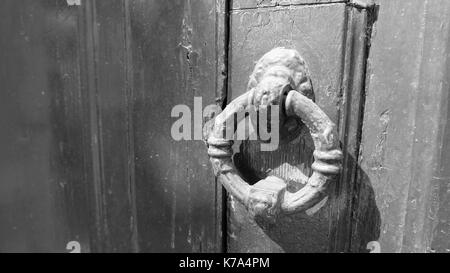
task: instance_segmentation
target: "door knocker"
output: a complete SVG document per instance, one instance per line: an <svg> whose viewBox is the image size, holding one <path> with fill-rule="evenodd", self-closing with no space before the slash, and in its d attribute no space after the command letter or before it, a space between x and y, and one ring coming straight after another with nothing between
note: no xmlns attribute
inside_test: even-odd
<svg viewBox="0 0 450 273"><path fill-rule="evenodd" d="M312 99L312 86L307 66L301 56L296 50L281 48L275 48L263 56L257 63L249 81L247 92L230 103L215 119L207 140L208 151L214 172L218 180L234 198L243 203L253 217L259 217L274 222L280 213L292 213L304 211L314 206L327 196L327 185L340 173L342 156L336 130L335 125L330 119ZM280 119L295 118L301 121L308 128L314 143L314 162L311 167L313 171L305 186L296 192L286 191L287 185L282 179L272 176L263 179L253 185L246 183L239 174L232 160L233 153L232 151L233 139L225 139L227 127L227 120L235 119L236 114L251 104L258 109L272 105L280 106Z"/></svg>

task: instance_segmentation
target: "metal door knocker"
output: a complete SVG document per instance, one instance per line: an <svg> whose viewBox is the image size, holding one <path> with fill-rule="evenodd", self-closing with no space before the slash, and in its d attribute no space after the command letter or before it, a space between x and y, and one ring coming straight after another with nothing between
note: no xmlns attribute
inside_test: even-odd
<svg viewBox="0 0 450 273"><path fill-rule="evenodd" d="M275 48L263 56L257 63L249 81L247 92L230 103L215 119L207 140L208 152L216 177L233 197L244 204L253 217L259 217L274 222L280 213L293 213L307 210L315 205L327 196L327 186L340 172L341 167L342 153L340 149L335 125L330 119L312 99L312 86L307 66L304 60L296 50L281 48ZM305 186L296 192L286 191L287 185L282 179L272 176L266 178L253 185L246 183L239 174L232 160L233 153L232 148L233 140L226 139L227 120L235 119L236 114L251 104L258 109L272 105L278 105L281 110L280 120L292 117L301 120L308 128L314 142L315 150L313 154L314 162L311 167L313 171Z"/></svg>

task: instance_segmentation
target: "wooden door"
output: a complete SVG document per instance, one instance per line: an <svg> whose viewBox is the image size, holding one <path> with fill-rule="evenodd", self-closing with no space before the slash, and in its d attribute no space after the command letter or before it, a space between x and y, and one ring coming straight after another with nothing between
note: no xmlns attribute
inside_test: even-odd
<svg viewBox="0 0 450 273"><path fill-rule="evenodd" d="M0 5L0 126L0 252L68 252L67 245L84 252L450 252L449 177L449 105L450 2L446 0L427 1L407 0L293 0L283 1L229 0L170 0L1 0ZM328 197L306 211L278 219L275 225L262 227L255 222L243 206L223 190L214 176L205 143L198 139L198 128L213 116L190 116L195 124L189 139L177 140L171 136L171 127L178 117L171 112L176 105L183 105L192 110L213 104L222 108L246 91L248 79L257 60L275 47L295 48L303 57L309 68L316 103L337 126L340 145L344 155L341 176L332 183ZM301 135L271 152L262 152L250 141L244 141L237 148L235 163L242 176L252 183L268 175L277 176L289 182L298 180L299 170L310 175L313 149L309 132L302 127Z"/></svg>

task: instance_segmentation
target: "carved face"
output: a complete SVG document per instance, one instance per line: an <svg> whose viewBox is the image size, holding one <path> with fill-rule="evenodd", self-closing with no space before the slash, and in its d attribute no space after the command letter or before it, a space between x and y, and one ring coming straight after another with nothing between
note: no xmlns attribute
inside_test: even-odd
<svg viewBox="0 0 450 273"><path fill-rule="evenodd" d="M279 87L290 84L293 90L296 90L313 100L313 90L311 82L309 78L309 71L304 61L300 55L296 50L279 47L272 50L265 54L256 64L249 81L247 91L252 89L271 88L273 93L277 93L274 89L278 87L278 93L281 91ZM267 81L272 81L276 78L278 78L277 83L270 83ZM259 94L261 91L257 91ZM282 83L284 80L284 85Z"/></svg>
<svg viewBox="0 0 450 273"><path fill-rule="evenodd" d="M296 50L281 48L275 48L263 56L257 63L249 81L248 90L253 90L253 95L250 102L259 110L265 109L273 105L278 105L280 112L279 119L280 129L280 140L285 141L289 141L295 137L300 131L301 121L294 118L287 118L283 115L284 111L282 102L284 93L294 90L299 92L313 100L314 96L313 90L308 70L304 61ZM270 126L270 117L266 118L268 122L267 126ZM252 121L253 125L256 126L256 121Z"/></svg>
<svg viewBox="0 0 450 273"><path fill-rule="evenodd" d="M272 75L268 75L265 77L263 77L261 82L257 86L254 90L253 103L257 108L262 107L266 107L270 105L280 105L280 99L282 91L285 87L285 86L290 85L289 79L285 77L280 77Z"/></svg>

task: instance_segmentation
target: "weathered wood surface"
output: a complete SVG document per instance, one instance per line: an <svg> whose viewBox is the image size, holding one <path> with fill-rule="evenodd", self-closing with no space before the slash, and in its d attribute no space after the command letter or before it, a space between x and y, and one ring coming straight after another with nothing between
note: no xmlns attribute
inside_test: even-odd
<svg viewBox="0 0 450 273"><path fill-rule="evenodd" d="M230 7L232 10L245 9L250 9L266 7L284 6L301 5L325 4L328 3L342 3L349 2L346 0L231 0Z"/></svg>
<svg viewBox="0 0 450 273"><path fill-rule="evenodd" d="M359 156L365 99L366 62L371 35L372 24L376 17L376 9L371 8L365 9L349 7L347 15L347 31L345 47L345 61L343 71L343 83L342 110L340 118L341 130L340 137L342 146L344 151L343 170L339 181L336 186L332 196L330 223L330 252L346 252L350 250L351 245L363 245L362 252L366 252L365 248L367 243L378 238L379 234L379 213L375 202L373 190L363 171L359 169L358 160ZM365 208L363 216L366 223L364 232L352 235L353 214L354 206L361 206ZM365 198L363 204L355 204L354 198L356 190ZM357 178L358 173L362 179Z"/></svg>
<svg viewBox="0 0 450 273"><path fill-rule="evenodd" d="M228 224L228 252L303 252L342 251L365 252L368 241L379 241L382 252L450 252L450 209L448 187L450 182L449 77L450 5L449 1L378 0L379 12L373 31L366 82L362 83L366 24L370 26L371 16L360 9L345 10L345 1L306 0L278 1L235 0L231 2L230 72L229 91L226 85L226 18L224 1L161 1L111 0L81 1L81 6L69 6L66 0L2 0L0 4L0 59L1 103L0 166L0 251L64 252L67 242L74 240L81 242L82 251L205 252L225 250L221 230ZM203 96L203 105L230 101L246 90L247 81L256 60L275 46L295 47L304 56L310 67L317 102L339 126L347 170L335 189L335 196L311 216L306 214L283 218L278 228L264 231L250 220L244 208L232 200L228 203L229 222L222 223L222 190L214 182L203 142L174 142L170 135L170 109L177 104L193 105L193 96ZM250 180L270 169L272 174L294 181L300 169L309 174L312 146L305 130L302 138L283 146L275 153L260 153L257 145L243 145L237 157L244 175ZM362 105L365 105L362 136L360 130ZM361 91L365 85L366 103Z"/></svg>
<svg viewBox="0 0 450 273"><path fill-rule="evenodd" d="M130 252L137 251L136 237L137 233L136 220L134 207L135 203L133 154L134 150L130 129L132 126L130 96L132 85L130 70L132 66L130 58L129 33L127 26L127 3L121 0L110 1L86 1L78 8L82 9L80 20L84 31L80 37L83 49L86 55L81 70L88 72L82 80L85 108L90 114L87 121L90 125L88 133L90 145L86 147L90 152L92 167L89 183L91 184L93 213L95 220L95 234L92 251L121 252Z"/></svg>
<svg viewBox="0 0 450 273"><path fill-rule="evenodd" d="M171 136L171 127L175 119L171 117L172 106L184 104L193 109L194 96L202 97L204 106L215 103L217 89L218 103L223 99L223 78L221 69L225 66L217 62L223 60L224 50L222 36L216 37L216 20L223 21L221 10L225 7L221 1L130 1L130 8L134 91L130 101L133 105L133 128L136 170L135 175L136 182L139 247L141 252L222 252L221 222L222 218L220 187L215 184L213 173L210 166L205 145L201 140L175 142Z"/></svg>
<svg viewBox="0 0 450 273"><path fill-rule="evenodd" d="M145 252L209 252L221 250L221 192L214 183L212 172L207 166L207 156L202 141L187 141L177 142L172 139L170 129L174 121L171 117L172 106L186 104L193 110L194 96L202 97L204 106L215 103L216 93L221 94L220 79L216 67L223 67L218 61L224 50L220 43L221 36L216 36L216 20L222 19L219 11L224 9L222 1L212 2L170 1L171 2L115 0L111 1L85 1L85 12L87 52L94 61L90 66L92 74L87 76L91 83L87 90L91 114L92 156L95 206L97 239L94 244L95 251L120 252L138 251Z"/></svg>
<svg viewBox="0 0 450 273"><path fill-rule="evenodd" d="M315 6L301 6L285 8L268 8L253 10L236 10L231 13L230 68L230 76L228 97L230 101L246 91L247 83L255 62L264 54L278 45L297 49L305 59L309 66L316 96L316 102L337 125L339 123L342 99L343 64L346 22L346 8L344 4L331 4ZM324 201L325 206L300 214L283 217L275 227L264 230L253 221L241 204L230 199L229 204L228 251L236 252L327 252L329 243L329 202ZM301 137L280 147L276 152L260 152L258 144L251 141L241 146L241 151L235 156L242 175L252 182L268 172L273 175L289 180L294 180L299 169L310 175L313 146L306 130Z"/></svg>
<svg viewBox="0 0 450 273"><path fill-rule="evenodd" d="M89 251L89 215L85 160L83 150L83 127L80 79L81 69L78 64L80 53L78 49L78 35L81 31L78 25L78 7L68 7L66 1L5 0L0 2L0 32L3 36L0 40L0 106L0 252L65 252L67 243L73 240L80 241L83 251Z"/></svg>
<svg viewBox="0 0 450 273"><path fill-rule="evenodd" d="M450 180L449 175L450 165L448 149L450 140L449 128L449 74L450 30L449 26L450 6L449 1L403 1L379 0L379 19L374 26L374 34L368 62L367 94L363 130L360 162L361 170L365 172L373 187L381 219L379 241L382 252L449 252L450 246L449 195L448 187ZM355 234L363 231L368 224L365 211L365 195L361 194L357 201L360 205L355 206L353 230ZM361 244L355 244L352 251L361 251ZM360 176L360 183L366 179Z"/></svg>
<svg viewBox="0 0 450 273"><path fill-rule="evenodd" d="M195 95L203 98L203 106L224 101L225 55L225 1L159 1L113 0L80 1L80 5L69 6L69 1L61 0L53 1L9 0L0 2L1 26L0 54L2 58L0 79L4 90L1 94L1 132L0 245L0 251L65 251L66 244L72 240L80 241L82 252L222 252L222 205L221 188L216 186L203 141L175 142L171 136L171 109L178 104L186 104L192 108Z"/></svg>

